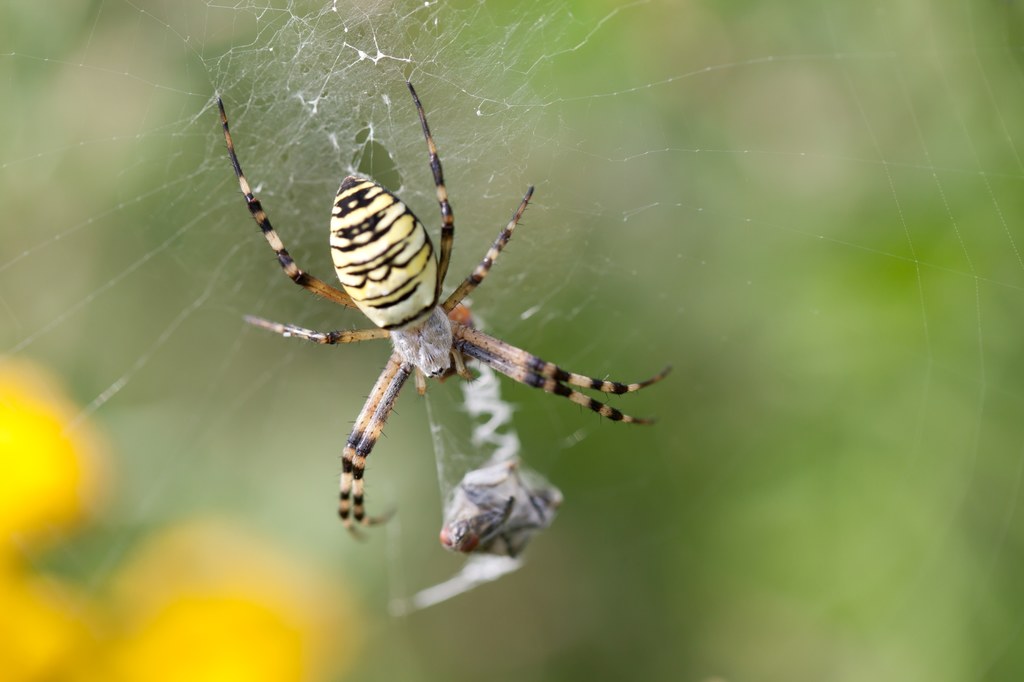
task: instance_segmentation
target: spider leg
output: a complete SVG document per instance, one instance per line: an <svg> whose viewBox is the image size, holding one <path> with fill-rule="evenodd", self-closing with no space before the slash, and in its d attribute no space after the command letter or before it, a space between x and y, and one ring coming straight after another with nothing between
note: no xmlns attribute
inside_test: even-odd
<svg viewBox="0 0 1024 682"><path fill-rule="evenodd" d="M654 376L640 382L632 383L624 383L596 378L567 371L555 364L544 360L528 352L489 335L479 330L456 323L453 327L453 333L492 356L500 359L511 366L523 368L538 377L611 394L620 394L637 391L665 378L671 370L671 366L667 366Z"/></svg>
<svg viewBox="0 0 1024 682"><path fill-rule="evenodd" d="M530 186L513 216L492 245L482 260L473 271L445 301L442 308L448 313L481 283L510 239L514 230L521 218L533 194L534 187Z"/></svg>
<svg viewBox="0 0 1024 682"><path fill-rule="evenodd" d="M366 517L364 506L364 477L365 462L381 433L385 423L403 386L413 369L411 365L405 364L397 353L393 353L374 386L356 421L343 452L338 513L346 529L356 535L355 525L371 525L385 521L389 515L382 517Z"/></svg>
<svg viewBox="0 0 1024 682"><path fill-rule="evenodd" d="M659 380L667 374L667 369L648 380L635 384L622 384L565 372L556 366L512 347L532 360L521 363L505 354L501 347L508 345L481 332L453 323L454 346L468 356L483 362L499 372L518 382L564 397L611 420L629 423L650 424L654 420L634 417L571 388L566 383L599 390L607 388L605 392L614 393L632 392ZM542 374L537 368L554 367L559 378Z"/></svg>
<svg viewBox="0 0 1024 682"><path fill-rule="evenodd" d="M243 172L235 150L222 100L218 97L217 103L230 161L237 177L241 191L245 198L249 211L276 255L279 263L285 273L292 281L313 293L335 303L349 307L356 307L348 294L328 284L299 268L292 258L274 229L260 202L253 194Z"/></svg>
<svg viewBox="0 0 1024 682"><path fill-rule="evenodd" d="M465 380L473 380L475 377L467 368L462 354L453 348L453 352L451 354L455 373Z"/></svg>
<svg viewBox="0 0 1024 682"><path fill-rule="evenodd" d="M449 265L454 239L454 215L449 201L441 164L434 141L430 132L423 107L411 82L407 81L407 85L415 105L429 153L429 161L436 188L437 197L440 207L442 222L439 258L437 274L436 297L440 297L441 290Z"/></svg>
<svg viewBox="0 0 1024 682"><path fill-rule="evenodd" d="M286 337L301 338L315 343L329 345L359 342L369 340L386 338L390 335L386 329L377 328L358 330L343 330L320 332L289 324L274 322L263 318L247 315L244 318L247 323L276 333Z"/></svg>

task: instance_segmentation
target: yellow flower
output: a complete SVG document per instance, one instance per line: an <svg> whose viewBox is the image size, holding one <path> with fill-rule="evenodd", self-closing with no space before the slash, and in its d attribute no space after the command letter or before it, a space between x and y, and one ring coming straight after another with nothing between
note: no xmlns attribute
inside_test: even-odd
<svg viewBox="0 0 1024 682"><path fill-rule="evenodd" d="M162 680L224 681L303 680L303 645L298 626L254 597L182 593L173 597L130 637L126 639L117 655L118 666L125 680L145 679L154 682Z"/></svg>
<svg viewBox="0 0 1024 682"><path fill-rule="evenodd" d="M98 439L84 420L75 428L69 427L78 411L67 401L56 381L41 369L27 363L0 362L0 614L0 673L4 680L80 680L88 678L82 662L95 645L95 613L73 590L58 581L31 573L23 552L84 520L98 499L100 475Z"/></svg>
<svg viewBox="0 0 1024 682"><path fill-rule="evenodd" d="M114 589L115 608L119 610L123 636L112 644L112 667L116 679L157 682L176 680L245 682L334 679L352 663L360 645L358 632L366 626L353 617L344 599L327 580L271 551L265 544L247 537L237 528L208 520L180 526L152 539L118 576Z"/></svg>
<svg viewBox="0 0 1024 682"><path fill-rule="evenodd" d="M0 556L9 552L14 539L20 543L36 541L53 532L61 530L82 521L95 503L99 492L99 468L97 439L86 422L80 421L77 426L70 426L77 412L64 397L54 381L38 368L22 363L2 362L0 366Z"/></svg>
<svg viewBox="0 0 1024 682"><path fill-rule="evenodd" d="M0 668L3 679L13 682L24 680L86 680L89 675L89 665L83 665L96 645L90 622L95 619L90 607L72 594L66 587L55 581L33 575L17 566L0 566L0 645Z"/></svg>
<svg viewBox="0 0 1024 682"><path fill-rule="evenodd" d="M237 528L208 520L185 524L147 538L125 565L112 569L110 589L85 601L70 585L34 572L23 554L45 539L87 519L100 494L99 440L50 378L37 368L0 362L0 676L4 681L37 680L134 682L167 680L273 682L337 679L355 660L365 626L334 587L336 581L323 578L264 542L251 538Z"/></svg>

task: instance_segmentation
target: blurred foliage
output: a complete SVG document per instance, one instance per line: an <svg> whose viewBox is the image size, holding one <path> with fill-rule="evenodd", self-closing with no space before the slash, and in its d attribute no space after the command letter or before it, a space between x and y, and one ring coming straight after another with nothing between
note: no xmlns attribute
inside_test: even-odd
<svg viewBox="0 0 1024 682"><path fill-rule="evenodd" d="M290 3L68 3L58 16L40 3L10 2L0 9L0 73L9 95L0 111L0 195L5 211L0 258L0 345L7 357L0 393L0 572L0 611L7 614L0 659L13 679L169 679L240 676L250 679L372 679L1005 680L1024 674L1024 594L1016 572L1024 556L1021 312L1023 308L1022 11L1018 2L943 3L577 2L555 4L523 3ZM298 291L282 277L240 202L211 106L215 92L225 95L243 164L297 261L327 276L326 215L339 178L352 167L384 169L430 227L437 211L415 115L403 93L405 77L415 79L440 147L459 224L453 274L473 266L530 182L538 185L534 206L473 305L491 332L577 371L632 381L673 363L668 381L613 403L627 412L661 418L651 429L608 424L559 399L506 383L527 460L565 493L557 522L531 545L524 570L449 603L400 619L388 619L386 602L454 572L459 562L436 546L440 509L427 417L413 390L402 398L367 472L373 509L397 504L398 516L363 544L344 536L333 514L340 445L386 355L380 344L334 349L298 344L243 326L246 312L322 329L363 324ZM438 425L458 431L457 389L432 384Z"/></svg>

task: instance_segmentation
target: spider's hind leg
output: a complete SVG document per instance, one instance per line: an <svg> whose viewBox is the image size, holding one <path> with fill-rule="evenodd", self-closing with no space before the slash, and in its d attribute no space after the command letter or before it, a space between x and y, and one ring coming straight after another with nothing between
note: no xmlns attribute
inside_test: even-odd
<svg viewBox="0 0 1024 682"><path fill-rule="evenodd" d="M500 233L481 261L471 273L444 302L442 306L446 312L450 312L483 281L490 271L498 257L508 243L526 208L533 194L534 187L530 186L512 217Z"/></svg>
<svg viewBox="0 0 1024 682"><path fill-rule="evenodd" d="M454 214L449 201L447 190L443 176L443 172L438 152L427 122L425 113L419 98L411 82L407 81L407 86L413 99L421 125L422 131L428 148L429 162L435 185L442 220L440 250L438 262L436 289L436 295L439 299L449 265L454 241Z"/></svg>
<svg viewBox="0 0 1024 682"><path fill-rule="evenodd" d="M240 189L250 213L260 229L265 239L273 250L284 273L296 284L317 295L344 306L354 308L356 307L349 294L326 283L300 268L294 261L277 233L271 224L269 217L259 201L255 196L246 178L236 153L226 114L222 100L218 96L217 101L220 119L230 162L234 170Z"/></svg>

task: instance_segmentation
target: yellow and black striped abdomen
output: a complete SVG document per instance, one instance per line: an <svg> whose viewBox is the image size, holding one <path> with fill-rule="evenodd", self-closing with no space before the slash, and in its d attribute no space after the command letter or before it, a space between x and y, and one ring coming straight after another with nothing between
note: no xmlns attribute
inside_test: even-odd
<svg viewBox="0 0 1024 682"><path fill-rule="evenodd" d="M367 179L349 176L342 183L336 196L332 214L330 243L337 275L343 287L363 313L377 326L388 329L404 326L429 316L436 304L437 266L431 242L425 228L405 204L383 187Z"/></svg>

